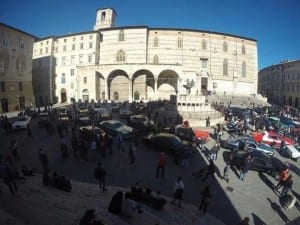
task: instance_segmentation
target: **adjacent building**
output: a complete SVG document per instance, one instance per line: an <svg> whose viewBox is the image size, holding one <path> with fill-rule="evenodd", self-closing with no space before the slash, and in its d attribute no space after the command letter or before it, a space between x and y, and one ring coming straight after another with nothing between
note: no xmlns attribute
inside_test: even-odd
<svg viewBox="0 0 300 225"><path fill-rule="evenodd" d="M289 61L287 60L278 64L267 67L259 71L258 80L258 93L262 94L268 98L268 102L275 104L282 105L289 105L298 108L300 107L299 103L300 95L300 60Z"/></svg>
<svg viewBox="0 0 300 225"><path fill-rule="evenodd" d="M172 95L200 95L210 93L227 93L233 95L246 96L257 93L257 42L253 39L234 35L208 31L177 28L151 28L147 26L136 26L116 27L115 23L117 14L113 8L103 8L97 10L96 20L94 30L90 31L41 39L35 42L33 51L34 67L34 77L45 76L50 88L47 93L40 90L35 93L38 104L61 102L72 102L72 100L91 101L108 100L121 101L167 99ZM46 57L49 68L45 67L36 70L35 64L38 68L42 63L34 62ZM41 83L37 82L35 86Z"/></svg>
<svg viewBox="0 0 300 225"><path fill-rule="evenodd" d="M0 97L1 105L0 110L2 113L24 109L25 107L33 105L35 102L32 85L32 57L33 45L36 37L23 31L2 23L0 23Z"/></svg>

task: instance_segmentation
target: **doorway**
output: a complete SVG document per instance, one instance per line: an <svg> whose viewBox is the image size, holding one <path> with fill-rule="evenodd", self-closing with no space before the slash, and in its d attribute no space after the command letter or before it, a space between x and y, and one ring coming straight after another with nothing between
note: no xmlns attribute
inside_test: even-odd
<svg viewBox="0 0 300 225"><path fill-rule="evenodd" d="M2 98L1 101L1 105L2 113L4 113L8 112L8 99L6 98Z"/></svg>

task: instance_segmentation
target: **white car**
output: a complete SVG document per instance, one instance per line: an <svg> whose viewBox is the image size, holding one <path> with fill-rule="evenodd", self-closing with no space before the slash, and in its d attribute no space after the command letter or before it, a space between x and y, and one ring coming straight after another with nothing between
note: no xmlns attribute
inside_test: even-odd
<svg viewBox="0 0 300 225"><path fill-rule="evenodd" d="M300 153L299 151L295 146L291 145L286 145L283 150L290 158L298 162L299 160L300 162Z"/></svg>
<svg viewBox="0 0 300 225"><path fill-rule="evenodd" d="M24 115L26 116L22 116L18 117L16 121L12 124L12 128L13 130L26 129L28 126L30 122L31 118L30 116Z"/></svg>

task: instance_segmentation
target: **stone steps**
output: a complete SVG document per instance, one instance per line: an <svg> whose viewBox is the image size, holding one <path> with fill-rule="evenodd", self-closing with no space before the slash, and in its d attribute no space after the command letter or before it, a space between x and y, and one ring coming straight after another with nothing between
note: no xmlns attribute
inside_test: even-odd
<svg viewBox="0 0 300 225"><path fill-rule="evenodd" d="M72 185L72 192L68 193L51 187L43 186L41 174L28 178L24 184L18 185L22 195L20 199L12 196L7 192L2 194L1 198L0 213L0 221L5 221L4 225L8 225L12 224L19 225L72 225L78 225L81 217L87 209L96 209L97 214L97 218L101 219L108 225L168 225L203 225L208 224L221 225L224 224L208 214L204 216L200 216L196 207L188 204L184 204L182 209L170 204L166 204L163 210L157 211L145 205L142 204L143 214L136 214L131 218L126 218L109 213L107 209L112 196L115 192L121 190L124 192L130 190L119 187L108 187L108 191L102 192L96 184L83 183L78 181L71 181ZM171 199L165 198L169 201Z"/></svg>

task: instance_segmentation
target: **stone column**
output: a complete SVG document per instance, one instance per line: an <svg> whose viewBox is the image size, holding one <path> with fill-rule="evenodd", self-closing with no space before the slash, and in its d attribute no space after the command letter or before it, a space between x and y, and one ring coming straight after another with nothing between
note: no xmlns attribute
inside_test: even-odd
<svg viewBox="0 0 300 225"><path fill-rule="evenodd" d="M157 86L158 78L154 78L154 90L155 100L158 100L158 95Z"/></svg>
<svg viewBox="0 0 300 225"><path fill-rule="evenodd" d="M130 77L129 80L129 97L128 95L129 102L132 102L133 97L132 99L133 92L132 94L133 91L132 89L133 87L132 81L133 83L133 81Z"/></svg>
<svg viewBox="0 0 300 225"><path fill-rule="evenodd" d="M108 90L108 79L106 78L105 77L104 82L105 95L105 99L108 100L109 100L108 97L109 97Z"/></svg>

